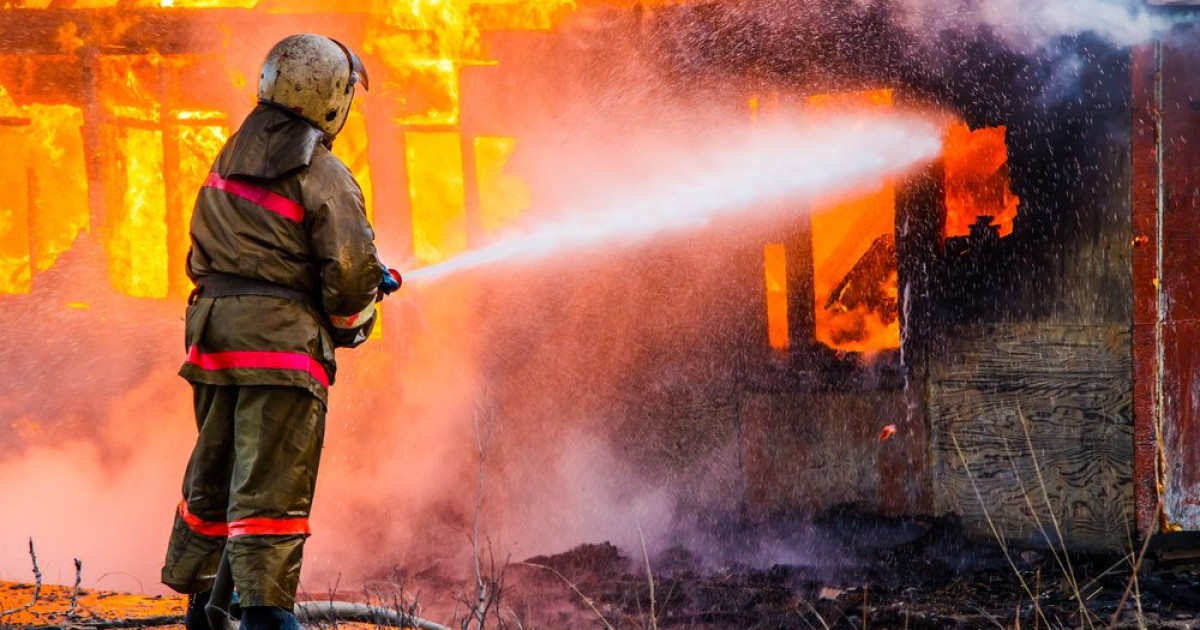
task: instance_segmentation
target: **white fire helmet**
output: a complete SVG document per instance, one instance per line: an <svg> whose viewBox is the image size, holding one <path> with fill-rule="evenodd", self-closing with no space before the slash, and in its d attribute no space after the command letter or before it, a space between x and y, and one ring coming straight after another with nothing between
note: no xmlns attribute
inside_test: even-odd
<svg viewBox="0 0 1200 630"><path fill-rule="evenodd" d="M262 67L258 90L259 101L272 103L300 115L332 137L336 136L344 126L354 94L354 86L360 82L367 90L368 80L366 71L358 57L348 48L335 40L314 34L297 34L283 39L270 50Z"/></svg>

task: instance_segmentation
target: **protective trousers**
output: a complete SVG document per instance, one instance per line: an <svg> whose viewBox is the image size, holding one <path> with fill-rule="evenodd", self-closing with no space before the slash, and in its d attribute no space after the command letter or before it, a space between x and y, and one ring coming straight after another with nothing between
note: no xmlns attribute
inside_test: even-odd
<svg viewBox="0 0 1200 630"><path fill-rule="evenodd" d="M310 532L308 524L324 433L325 405L306 390L298 387L209 385L193 383L195 410L199 434L185 473L182 502L177 510L162 574L163 583L184 594L211 590L222 552L226 546L241 607L275 606L290 610L294 606L304 542Z"/></svg>

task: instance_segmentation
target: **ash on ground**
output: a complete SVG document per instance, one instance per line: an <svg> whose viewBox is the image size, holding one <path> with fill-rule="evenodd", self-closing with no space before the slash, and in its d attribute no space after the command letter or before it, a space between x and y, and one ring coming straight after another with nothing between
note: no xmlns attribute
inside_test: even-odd
<svg viewBox="0 0 1200 630"><path fill-rule="evenodd" d="M850 550L848 561L751 567L731 562L714 567L680 546L649 557L624 551L608 543L583 545L561 554L531 558L508 566L503 604L524 628L692 628L697 629L862 628L1200 628L1200 571L1197 566L1165 565L1147 554L1135 581L1131 562L1141 549L1125 554L1065 554L1052 548L1002 548L999 544L968 540L955 518L890 518L845 509L831 512L803 525ZM738 533L743 539L770 538L799 523L774 521Z"/></svg>

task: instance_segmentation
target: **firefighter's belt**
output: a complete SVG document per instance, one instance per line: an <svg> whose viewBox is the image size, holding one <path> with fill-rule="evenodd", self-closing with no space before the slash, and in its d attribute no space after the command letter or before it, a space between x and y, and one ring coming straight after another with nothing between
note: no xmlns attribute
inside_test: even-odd
<svg viewBox="0 0 1200 630"><path fill-rule="evenodd" d="M195 289L190 296L189 304L199 298L211 298L242 295L255 295L279 297L296 301L309 303L313 302L313 296L304 291L275 283L226 274L213 274L202 277L197 280Z"/></svg>

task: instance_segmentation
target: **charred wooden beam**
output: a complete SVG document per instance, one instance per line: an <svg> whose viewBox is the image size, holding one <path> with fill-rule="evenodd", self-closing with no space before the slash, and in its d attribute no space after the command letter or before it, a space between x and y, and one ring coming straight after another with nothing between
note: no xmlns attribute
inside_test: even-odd
<svg viewBox="0 0 1200 630"><path fill-rule="evenodd" d="M881 451L879 463L883 508L890 513L920 513L930 511L932 505L928 451L931 435L926 411L924 382L927 369L927 359L935 328L932 292L942 251L946 217L943 165L938 161L898 186L896 202L895 250L898 268L899 312L902 334L901 344L906 386L904 394L905 412L896 418L896 434Z"/></svg>
<svg viewBox="0 0 1200 630"><path fill-rule="evenodd" d="M271 30L299 28L288 17L245 9L158 9L154 8L56 9L0 9L0 54L43 55L70 54L79 49L78 40L82 40L82 47L95 46L104 54L138 54L157 53L163 55L188 54L211 52L227 40L230 32L253 32L269 21ZM304 23L321 24L324 30L342 32L365 28L366 15L352 13L304 14Z"/></svg>

